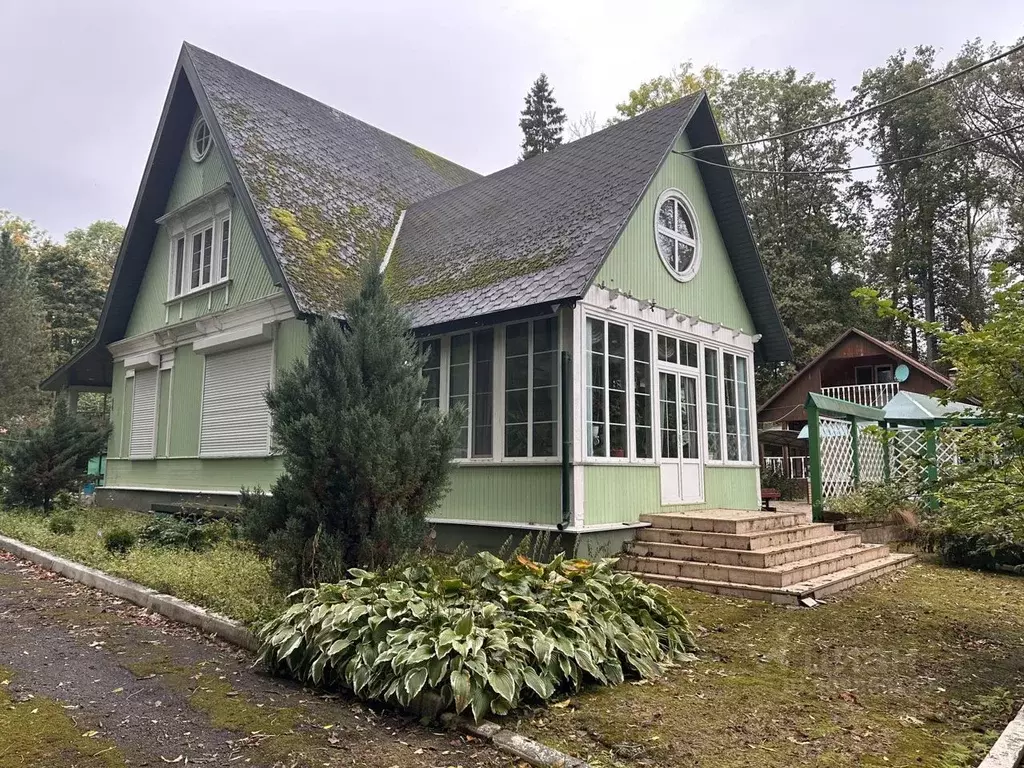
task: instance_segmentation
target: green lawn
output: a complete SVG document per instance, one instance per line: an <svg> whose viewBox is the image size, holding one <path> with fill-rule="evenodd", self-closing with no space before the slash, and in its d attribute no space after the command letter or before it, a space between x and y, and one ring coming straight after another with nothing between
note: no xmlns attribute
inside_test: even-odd
<svg viewBox="0 0 1024 768"><path fill-rule="evenodd" d="M975 765L1024 699L1024 582L1020 577L977 573L923 562L892 578L857 588L835 601L813 609L787 609L763 603L724 599L679 589L675 597L690 615L702 647L699 662L675 670L663 681L592 690L573 698L568 706L540 711L520 727L530 735L591 761L594 766L714 766L718 768L812 766L926 766L946 768Z"/></svg>
<svg viewBox="0 0 1024 768"><path fill-rule="evenodd" d="M138 545L125 556L110 555L103 546L102 533L120 527L139 530L152 519L151 515L121 510L87 509L75 513L76 531L71 535L59 535L49 531L47 518L35 512L0 509L0 533L65 557L129 579L251 624L270 618L282 609L285 603L285 594L271 580L270 563L238 541L222 541L206 552Z"/></svg>

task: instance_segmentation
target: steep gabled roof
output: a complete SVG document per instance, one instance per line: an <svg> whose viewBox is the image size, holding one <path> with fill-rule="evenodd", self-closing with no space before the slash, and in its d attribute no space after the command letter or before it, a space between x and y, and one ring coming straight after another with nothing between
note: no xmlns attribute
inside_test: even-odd
<svg viewBox="0 0 1024 768"><path fill-rule="evenodd" d="M705 95L700 92L483 178L471 171L186 42L179 59L115 269L97 333L91 343L45 382L44 387L109 385L110 359L106 344L123 337L146 265L196 108L206 117L240 204L275 283L282 286L297 314L337 315L365 260L383 258L402 211L406 211L388 266L388 281L396 298L409 306L415 326L435 325L582 297L663 162L684 129L694 147L721 141ZM790 349L729 168L701 167L701 174L746 303L762 339L756 349L761 359L788 360ZM726 162L722 150L709 150L710 160Z"/></svg>
<svg viewBox="0 0 1024 768"><path fill-rule="evenodd" d="M791 377L786 383L758 408L758 414L770 408L779 399L806 373L825 360L843 343L852 336L858 336L878 348L883 352L919 371L936 382L939 387L948 389L954 385L952 381L924 363L893 346L872 336L857 328L850 328L841 334L810 362Z"/></svg>
<svg viewBox="0 0 1024 768"><path fill-rule="evenodd" d="M615 125L442 194L415 203L407 210L388 268L393 295L410 306L416 325L428 325L583 295L702 96L698 93Z"/></svg>
<svg viewBox="0 0 1024 768"><path fill-rule="evenodd" d="M364 259L382 259L400 211L415 202L476 179L480 175L240 66L186 43L186 65L196 72L198 101L216 117L210 124L219 145L227 150L248 192L262 230L266 233L298 310L305 314L338 314L346 289L358 274Z"/></svg>

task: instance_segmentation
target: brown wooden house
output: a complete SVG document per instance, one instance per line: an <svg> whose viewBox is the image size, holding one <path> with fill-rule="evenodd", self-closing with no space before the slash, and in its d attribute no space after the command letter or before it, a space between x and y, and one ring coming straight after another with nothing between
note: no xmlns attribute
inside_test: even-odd
<svg viewBox="0 0 1024 768"><path fill-rule="evenodd" d="M949 379L906 353L856 328L851 328L840 336L810 363L796 374L758 409L760 452L764 466L778 469L788 477L801 478L806 477L807 442L798 438L799 431L808 423L804 406L809 392L816 392L873 407L882 407L901 390L930 395L936 391L950 387L952 383Z"/></svg>

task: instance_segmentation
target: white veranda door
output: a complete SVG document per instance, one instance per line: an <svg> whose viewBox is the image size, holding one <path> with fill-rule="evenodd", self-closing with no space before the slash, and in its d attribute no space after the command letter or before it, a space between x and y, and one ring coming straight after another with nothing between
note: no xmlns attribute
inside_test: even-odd
<svg viewBox="0 0 1024 768"><path fill-rule="evenodd" d="M698 503L704 501L703 472L700 447L700 432L698 418L697 377L669 371L659 371L660 436L659 455L661 482L662 503Z"/></svg>

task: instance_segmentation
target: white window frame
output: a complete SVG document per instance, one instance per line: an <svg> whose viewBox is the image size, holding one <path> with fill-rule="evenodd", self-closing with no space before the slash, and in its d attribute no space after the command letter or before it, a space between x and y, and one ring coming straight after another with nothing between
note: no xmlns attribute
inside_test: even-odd
<svg viewBox="0 0 1024 768"><path fill-rule="evenodd" d="M196 117L189 134L189 148L190 156L194 162L199 163L206 159L210 153L214 143L212 133L208 123L201 114ZM201 127L205 127L207 140L205 147L201 148L197 147L196 140Z"/></svg>
<svg viewBox="0 0 1024 768"><path fill-rule="evenodd" d="M688 282L694 278L699 270L702 256L702 238L699 231L699 225L696 213L688 198L679 189L670 188L665 190L660 194L655 207L653 221L653 234L655 248L664 265L673 278L680 282ZM689 218L693 235L692 239L678 232L664 228L660 223L659 218L661 207L670 200L677 202ZM675 257L670 261L662 251L658 239L659 234L669 237L675 242L691 246L694 250L693 258L685 270L678 270L675 261Z"/></svg>
<svg viewBox="0 0 1024 768"><path fill-rule="evenodd" d="M580 354L584 356L583 378L580 383L582 397L583 455L588 462L620 464L638 461L653 463L653 459L636 459L635 421L635 385L633 333L634 326L623 318L584 314L583 323L583 347ZM625 336L626 406L626 456L612 456L610 441L610 407L608 328L609 323L623 327ZM591 366L587 347L589 336L588 327L591 320L601 323L604 329L603 376L605 447L608 455L593 455L589 454L591 436L588 429L589 421L587 417L590 398L586 381ZM657 402L652 399L657 387L653 380L656 376L653 359L656 355L656 342L652 341L651 356L652 430ZM656 436L652 433L652 445L656 446ZM656 456L656 447L652 451Z"/></svg>
<svg viewBox="0 0 1024 768"><path fill-rule="evenodd" d="M474 456L475 444L475 414L477 351L475 335L488 328L478 328L450 334L443 337L434 337L419 340L421 344L436 339L441 339L440 374L444 391L443 403L445 412L450 411L451 359L451 342L454 337L469 335L469 373L467 405L467 439L465 455L453 457L458 460L482 462L492 461L496 451L495 443L497 439L494 422L494 405L497 383L495 379L496 362L493 356L497 347L497 329L492 328L492 366L491 403L492 417L491 456ZM447 352L447 364L444 356Z"/></svg>
<svg viewBox="0 0 1024 768"><path fill-rule="evenodd" d="M579 374L576 396L580 403L578 411L580 422L577 438L580 442L578 462L584 464L640 465L649 466L660 464L660 396L659 367L698 378L698 429L702 464L719 467L756 467L758 460L756 434L754 421L755 405L753 351L718 340L714 340L676 328L587 304L579 315L581 331L578 337L580 365L576 370ZM629 374L627 378L629 438L629 458L588 456L586 406L587 327L588 319L626 325ZM746 359L748 378L748 411L750 415L751 461L727 460L724 394L725 390L723 353ZM635 362L633 333L637 329L651 334L653 459L636 458L635 427L635 384L632 366ZM721 459L708 459L704 354L706 350L714 353L718 361L718 385ZM698 367L693 367L659 361L657 338L659 334L696 344Z"/></svg>
<svg viewBox="0 0 1024 768"><path fill-rule="evenodd" d="M556 370L555 374L557 383L555 408L554 443L555 455L533 457L532 430L529 434L527 456L505 456L505 339L507 326L530 322L529 391L529 418L532 426L533 389L532 385L533 363L533 321L549 318L534 318L492 326L494 335L492 401L492 457L472 457L473 425L471 418L469 425L470 435L467 457L453 457L452 462L458 466L515 465L550 465L560 463L562 446L561 435L562 416L561 409L561 353L564 348L563 328L560 315L554 315L557 326ZM434 340L440 340L440 365L439 410L444 413L449 412L450 354L450 338L480 329L472 329L444 334L435 334L416 338L417 344L421 344ZM471 394L475 383L475 346L471 354Z"/></svg>
<svg viewBox="0 0 1024 768"><path fill-rule="evenodd" d="M174 301L209 290L229 281L231 245L231 214L207 218L207 219L172 234L170 247L168 287L168 300ZM200 253L199 280L196 287L191 286L194 237L203 237L210 231L210 280L203 281L203 252ZM228 255L227 268L223 269L222 261L223 233L226 226L228 230ZM180 275L178 272L177 251L179 241L184 241L183 258ZM175 291L183 277L185 284L180 292Z"/></svg>
<svg viewBox="0 0 1024 768"><path fill-rule="evenodd" d="M756 412L754 405L754 372L752 355L737 352L731 349L719 349L720 416L722 443L722 461L711 463L732 466L749 466L758 464L756 422L755 424ZM745 360L747 379L747 415L748 435L750 443L750 457L747 461L741 458L734 460L728 458L728 432L725 396L726 390L725 355ZM740 416L739 379L735 377L734 382L735 389L734 394L737 411L737 429L738 453L742 456L741 433L739 432ZM738 364L734 368L738 372Z"/></svg>

